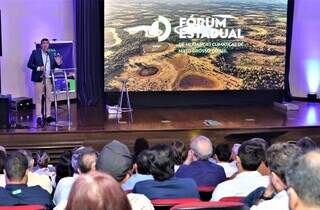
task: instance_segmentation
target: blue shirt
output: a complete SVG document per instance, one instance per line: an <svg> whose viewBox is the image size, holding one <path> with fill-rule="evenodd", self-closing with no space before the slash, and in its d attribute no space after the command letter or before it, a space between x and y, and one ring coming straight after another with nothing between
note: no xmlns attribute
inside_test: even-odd
<svg viewBox="0 0 320 210"><path fill-rule="evenodd" d="M148 180L153 180L153 176L151 175L146 175L137 173L133 175L128 179L128 181L123 184L122 185L122 189L125 190L132 190L137 182Z"/></svg>
<svg viewBox="0 0 320 210"><path fill-rule="evenodd" d="M48 207L46 208L51 208L54 206L50 195L47 191L43 189L39 186L35 186L29 187L25 184L7 184L5 188L1 187L0 188L0 206L6 206L23 205L27 205L38 204Z"/></svg>
<svg viewBox="0 0 320 210"><path fill-rule="evenodd" d="M226 180L226 175L224 170L223 167L209 161L203 160L197 160L199 161L194 161L189 165L181 165L175 175L177 177L191 178L196 182L198 186L216 186L220 183Z"/></svg>
<svg viewBox="0 0 320 210"><path fill-rule="evenodd" d="M154 199L162 199L169 198L167 199L176 198L199 198L199 195L196 184L192 179L184 178L179 178L173 177L169 179L164 181L150 180L143 181L136 183L135 187L133 189L133 193L136 193L143 194L151 200Z"/></svg>

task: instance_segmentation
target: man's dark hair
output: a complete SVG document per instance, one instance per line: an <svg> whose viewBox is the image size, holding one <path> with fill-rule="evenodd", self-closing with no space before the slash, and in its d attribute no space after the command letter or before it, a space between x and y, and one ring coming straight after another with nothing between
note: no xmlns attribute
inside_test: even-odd
<svg viewBox="0 0 320 210"><path fill-rule="evenodd" d="M229 147L228 144L219 144L215 146L215 154L216 154L219 161L228 162L230 159L231 152Z"/></svg>
<svg viewBox="0 0 320 210"><path fill-rule="evenodd" d="M55 178L56 185L59 181L59 180L65 177L68 177L73 175L74 171L71 164L72 151L68 150L69 151L64 151L59 158L58 164L56 166L56 180Z"/></svg>
<svg viewBox="0 0 320 210"><path fill-rule="evenodd" d="M134 147L134 153L133 158L135 163L136 162L138 155L143 151L149 149L149 145L148 141L144 138L138 138L135 140Z"/></svg>
<svg viewBox="0 0 320 210"><path fill-rule="evenodd" d="M91 170L93 163L94 165L97 158L98 154L97 153L93 148L89 147L84 147L86 148L82 149L78 157L78 166L81 173L87 173ZM90 156L95 156L95 158L90 158Z"/></svg>
<svg viewBox="0 0 320 210"><path fill-rule="evenodd" d="M19 152L13 152L9 154L8 154L5 161L4 168L6 172L6 175L9 180L20 181L22 180L26 173L26 171L28 168L28 161L24 154L23 154Z"/></svg>
<svg viewBox="0 0 320 210"><path fill-rule="evenodd" d="M319 177L320 171L320 150L315 150L300 156L297 158L291 161L286 172L286 178L288 186L293 188L296 192L299 197L303 202L309 206L315 206L320 207L320 175Z"/></svg>
<svg viewBox="0 0 320 210"><path fill-rule="evenodd" d="M182 163L186 160L188 153L188 151L185 145L182 141L178 140L176 140L171 143L171 147L173 152L174 160L173 158L174 162L175 165L179 165L184 164Z"/></svg>
<svg viewBox="0 0 320 210"><path fill-rule="evenodd" d="M265 156L265 152L261 144L261 143L254 141L250 140L248 141L244 141L241 145L238 152L238 155L241 161L241 164L244 170L253 171L257 170Z"/></svg>
<svg viewBox="0 0 320 210"><path fill-rule="evenodd" d="M0 150L0 174L3 174L4 173L3 169L4 171L4 165L6 157L6 153L4 151Z"/></svg>
<svg viewBox="0 0 320 210"><path fill-rule="evenodd" d="M39 43L44 44L42 43L46 41L49 42L49 39L48 38L44 38L40 40L42 41Z"/></svg>
<svg viewBox="0 0 320 210"><path fill-rule="evenodd" d="M317 144L309 137L304 137L300 139L296 142L296 144L299 148L300 147L303 153L307 153L307 152L317 149Z"/></svg>
<svg viewBox="0 0 320 210"><path fill-rule="evenodd" d="M150 168L149 159L149 150L145 150L141 152L138 156L136 162L137 166L137 170L139 174L143 174L146 175L150 174L149 166Z"/></svg>
<svg viewBox="0 0 320 210"><path fill-rule="evenodd" d="M150 149L149 157L150 165L150 172L153 176L155 180L159 181L163 181L168 179L172 177L174 174L174 170L173 153L171 147L165 144L158 144Z"/></svg>
<svg viewBox="0 0 320 210"><path fill-rule="evenodd" d="M280 177L283 182L286 183L285 176L285 172L289 163L293 157L294 159L300 155L301 155L301 149L295 145L287 143L276 143L278 144L274 144L270 147L268 149L266 152L266 158L268 165L269 169Z"/></svg>
<svg viewBox="0 0 320 210"><path fill-rule="evenodd" d="M247 141L249 142L253 142L257 144L260 144L264 152L263 158L262 161L267 165L265 153L266 151L270 146L271 145L270 142L262 138L253 138Z"/></svg>

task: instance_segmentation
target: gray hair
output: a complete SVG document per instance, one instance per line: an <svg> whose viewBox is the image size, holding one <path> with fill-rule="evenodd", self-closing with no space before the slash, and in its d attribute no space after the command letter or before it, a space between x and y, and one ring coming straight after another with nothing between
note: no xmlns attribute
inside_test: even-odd
<svg viewBox="0 0 320 210"><path fill-rule="evenodd" d="M292 161L286 173L286 177L288 186L293 188L296 192L300 199L306 204L310 206L320 206L320 175L319 177L320 171L320 150L316 150L303 155L299 157Z"/></svg>
<svg viewBox="0 0 320 210"><path fill-rule="evenodd" d="M213 150L212 144L209 138L208 138L204 136L198 136L191 139L191 141L190 148L194 151L195 155L196 156L198 160L207 160L212 156ZM207 147L204 148L202 145L203 144L207 144Z"/></svg>
<svg viewBox="0 0 320 210"><path fill-rule="evenodd" d="M285 177L285 172L287 168L288 164L292 159L293 158L300 156L302 154L301 149L297 146L292 144L286 143L276 143L271 146L266 152L266 158L269 169L280 177L282 181L286 182Z"/></svg>

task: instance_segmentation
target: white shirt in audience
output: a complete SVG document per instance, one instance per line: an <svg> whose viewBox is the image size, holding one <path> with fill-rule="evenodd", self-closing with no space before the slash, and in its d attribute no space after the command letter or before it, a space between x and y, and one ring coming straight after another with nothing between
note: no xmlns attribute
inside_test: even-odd
<svg viewBox="0 0 320 210"><path fill-rule="evenodd" d="M0 187L5 187L6 183L5 176L4 174L0 174Z"/></svg>
<svg viewBox="0 0 320 210"><path fill-rule="evenodd" d="M289 210L289 198L287 192L284 190L275 195L273 199L264 201L258 204L251 207L250 210Z"/></svg>
<svg viewBox="0 0 320 210"><path fill-rule="evenodd" d="M132 208L132 210L154 210L154 207L151 202L145 195L133 193L129 193L128 195L127 193L127 197Z"/></svg>
<svg viewBox="0 0 320 210"><path fill-rule="evenodd" d="M71 190L71 188L76 179L79 177L79 176L80 175L75 173L72 177L65 177L60 180L59 181L58 183L54 194L53 201L55 205L59 205L60 202L67 201Z"/></svg>
<svg viewBox="0 0 320 210"><path fill-rule="evenodd" d="M233 166L235 165L230 163L224 162L220 162L216 164L219 165L223 167L227 178L231 177L234 174L238 171L238 168Z"/></svg>
<svg viewBox="0 0 320 210"><path fill-rule="evenodd" d="M212 199L211 200L215 201L219 201L221 198L233 196L244 197L259 187L267 187L269 183L269 178L261 175L259 172L255 171L246 171L238 174L234 179L223 182L218 185L215 189L212 195Z"/></svg>

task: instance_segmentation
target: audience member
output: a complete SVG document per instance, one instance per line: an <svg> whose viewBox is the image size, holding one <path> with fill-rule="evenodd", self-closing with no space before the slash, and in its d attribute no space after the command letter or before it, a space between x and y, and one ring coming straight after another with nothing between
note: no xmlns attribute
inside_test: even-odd
<svg viewBox="0 0 320 210"><path fill-rule="evenodd" d="M188 154L188 151L185 145L182 141L178 140L174 140L171 144L172 152L173 150L174 162L174 169L175 173L179 168L181 164L182 165L186 159Z"/></svg>
<svg viewBox="0 0 320 210"><path fill-rule="evenodd" d="M291 210L320 210L320 175L320 150L316 150L305 154L299 157L292 161L288 168L286 172L286 179L289 187L287 191L289 195L289 205Z"/></svg>
<svg viewBox="0 0 320 210"><path fill-rule="evenodd" d="M188 153L188 156L185 162L180 167L176 173L176 177L191 178L196 182L198 186L216 186L220 183L226 180L226 175L224 171L223 167L209 161L207 160L211 157L213 150L211 140L204 136L197 136L191 140L190 149Z"/></svg>
<svg viewBox="0 0 320 210"><path fill-rule="evenodd" d="M134 162L135 163L138 156L142 151L149 149L149 145L148 141L144 138L138 138L135 140L134 147L134 152L133 156Z"/></svg>
<svg viewBox="0 0 320 210"><path fill-rule="evenodd" d="M74 171L71 164L72 152L73 151L67 150L69 151L64 151L59 158L58 164L56 165L56 169L55 186L56 186L60 180L61 179L65 177L68 177L73 176Z"/></svg>
<svg viewBox="0 0 320 210"><path fill-rule="evenodd" d="M28 187L27 185L28 175L29 163L25 155L19 152L13 152L7 156L4 167L6 176L6 188L0 187L0 205L3 206L26 205L37 204L43 205L51 209L53 206L52 200L50 194L39 186L32 186Z"/></svg>
<svg viewBox="0 0 320 210"><path fill-rule="evenodd" d="M20 153L24 154L28 161L28 168L27 172L28 178L28 183L27 181L28 186L34 186L38 185L47 191L48 191L49 194L51 194L53 190L53 187L50 179L49 176L45 175L40 175L32 172L32 170L34 166L34 160L30 151L26 150L19 150Z"/></svg>
<svg viewBox="0 0 320 210"><path fill-rule="evenodd" d="M264 177L257 171L265 154L263 148L259 142L251 141L246 141L242 143L239 149L238 154L236 158L237 166L239 170L237 174L234 179L226 181L218 185L215 189L212 196L212 200L217 201L224 197L235 196L243 197L248 195L251 192L261 186L266 187L268 186L269 181L268 177Z"/></svg>
<svg viewBox="0 0 320 210"><path fill-rule="evenodd" d="M150 172L153 176L155 180L149 180L137 182L132 192L144 194L150 199L178 198L198 198L199 196L197 189L196 183L192 179L186 178L180 178L174 177L174 170L173 153L171 147L165 144L159 144L150 149L149 156Z"/></svg>
<svg viewBox="0 0 320 210"><path fill-rule="evenodd" d="M257 170L258 172L264 176L269 176L270 173L266 162L266 156L264 155L260 165L258 169ZM265 155L265 153L269 147L270 146L270 142L266 141L265 139L259 138L253 138L247 141L251 142L249 141L255 142L261 144L261 145L263 149L264 153Z"/></svg>
<svg viewBox="0 0 320 210"><path fill-rule="evenodd" d="M296 142L296 144L299 148L300 147L303 153L307 153L307 152L317 149L317 144L309 137L304 137L300 139Z"/></svg>
<svg viewBox="0 0 320 210"><path fill-rule="evenodd" d="M126 210L131 210L130 204L126 195L117 182L109 175L99 172L95 171L84 175L81 175L75 182L71 190L66 210Z"/></svg>
<svg viewBox="0 0 320 210"><path fill-rule="evenodd" d="M80 154L85 153L89 156L92 154L94 156L96 155L95 151L91 148L81 147L76 149L72 152L71 164L74 172L73 176L67 177L62 178L57 185L56 189L54 193L53 200L56 205L60 205L63 206L66 202L68 199L71 188L73 184L78 177L80 172L79 167L79 162L81 161L85 161L83 159L88 157ZM79 157L83 158L80 160ZM91 167L91 164L90 166L87 167ZM59 203L62 202L62 204Z"/></svg>
<svg viewBox="0 0 320 210"><path fill-rule="evenodd" d="M36 155L36 159L35 157L37 163L36 167L33 168L34 173L42 175L46 175L49 176L52 185L55 186L55 178L56 174L54 168L52 167L47 167L49 166L50 158L48 153L43 150L39 150L41 151L37 151Z"/></svg>
<svg viewBox="0 0 320 210"><path fill-rule="evenodd" d="M150 174L149 167L150 167L149 162L148 156L149 152L148 150L143 150L145 151L140 152L136 160L136 173L131 176L123 185L122 183L122 188L125 190L132 190L137 182L138 182L146 180L153 180L153 176Z"/></svg>
<svg viewBox="0 0 320 210"><path fill-rule="evenodd" d="M6 153L2 150L0 150L0 187L5 187L6 184L4 172L4 165L6 157Z"/></svg>
<svg viewBox="0 0 320 210"><path fill-rule="evenodd" d="M125 183L129 179L133 165L133 160L131 155L127 147L123 144L115 140L110 143L104 146L98 157L96 166L97 170L111 175L118 181L119 185ZM143 195L132 193L127 193L127 197L131 205L132 209L136 209L153 210L154 208L149 199Z"/></svg>
<svg viewBox="0 0 320 210"><path fill-rule="evenodd" d="M234 174L238 171L238 169L229 163L231 153L228 145L226 144L218 144L215 148L215 155L218 162L217 161L217 165L218 165L222 166L225 172L227 178L231 177Z"/></svg>
<svg viewBox="0 0 320 210"><path fill-rule="evenodd" d="M289 163L292 159L297 157L301 155L301 149L295 145L287 143L278 143L273 145L266 151L266 158L268 166L270 170L270 177L269 186L266 188L263 187L259 188L250 194L247 198L247 201L250 207L251 203L256 204L250 208L252 209L257 210L270 210L268 209L277 210L289 210L288 201L288 195L286 191L287 183L285 177L285 172Z"/></svg>

